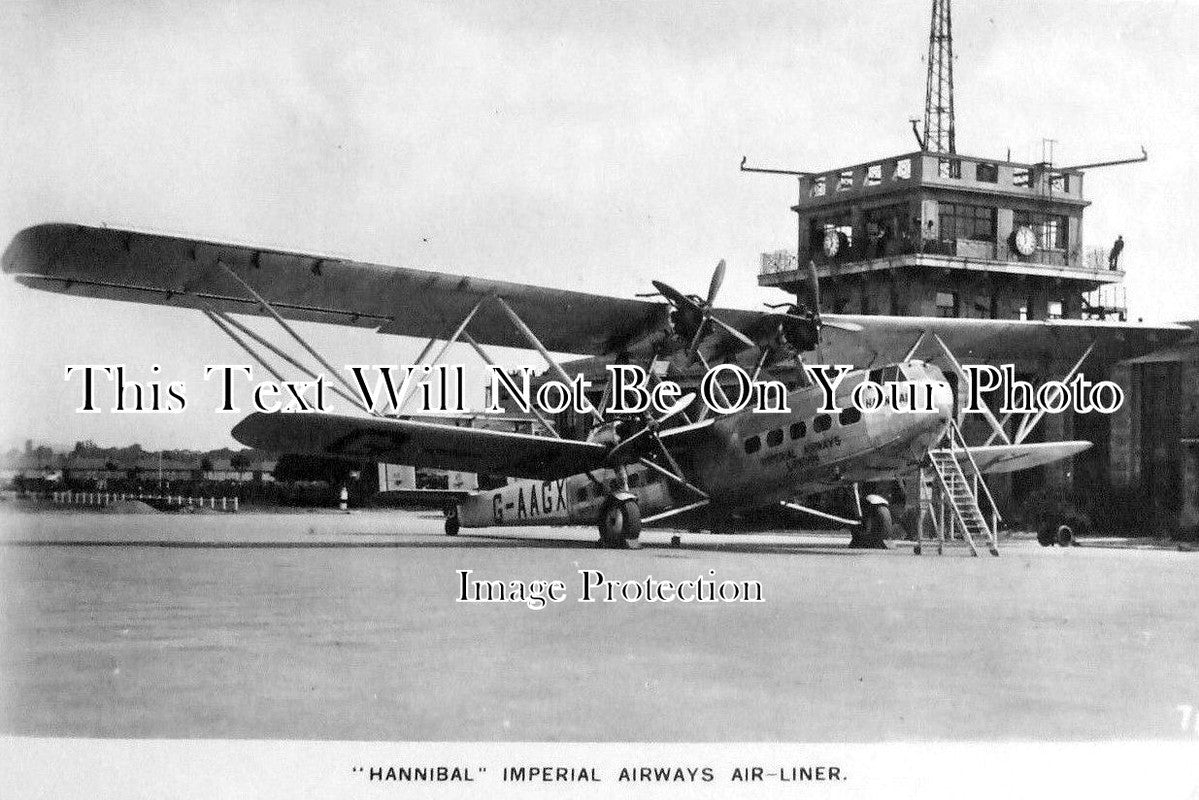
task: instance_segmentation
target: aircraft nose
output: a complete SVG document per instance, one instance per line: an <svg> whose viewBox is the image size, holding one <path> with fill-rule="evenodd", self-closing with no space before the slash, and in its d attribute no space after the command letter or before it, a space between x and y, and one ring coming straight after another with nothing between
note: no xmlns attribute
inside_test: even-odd
<svg viewBox="0 0 1199 800"><path fill-rule="evenodd" d="M954 395L952 389L946 381L938 381L935 386L934 393L934 402L936 406L938 414L945 422L949 420L953 417L954 399Z"/></svg>

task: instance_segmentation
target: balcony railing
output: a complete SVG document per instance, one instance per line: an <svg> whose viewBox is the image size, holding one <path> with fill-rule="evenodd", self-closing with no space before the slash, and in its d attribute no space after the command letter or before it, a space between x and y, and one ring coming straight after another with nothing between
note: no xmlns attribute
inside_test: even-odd
<svg viewBox="0 0 1199 800"><path fill-rule="evenodd" d="M1060 268L1107 272L1090 268L1083 263L1077 248L1070 250L1040 249L1028 256L1021 255L1005 243L960 239L947 241L927 240L917 243L903 238L884 242L848 242L835 256L829 257L820 246L796 256L796 252L784 249L761 254L760 274L767 275L796 271L810 260L820 267L922 254L988 262L1006 262L1016 264L1034 264Z"/></svg>

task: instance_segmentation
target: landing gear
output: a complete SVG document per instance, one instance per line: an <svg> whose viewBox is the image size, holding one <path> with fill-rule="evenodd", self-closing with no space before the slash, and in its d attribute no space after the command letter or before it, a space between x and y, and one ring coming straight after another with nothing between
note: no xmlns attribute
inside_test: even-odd
<svg viewBox="0 0 1199 800"><path fill-rule="evenodd" d="M458 515L458 510L456 506L451 506L446 508L445 513L445 532L447 536L456 536L460 528L460 521Z"/></svg>
<svg viewBox="0 0 1199 800"><path fill-rule="evenodd" d="M1038 530L1037 541L1044 547L1050 547L1056 545L1060 547L1070 547L1076 544L1076 537L1088 535L1090 528L1089 520L1085 516L1074 513L1067 513L1050 519Z"/></svg>
<svg viewBox="0 0 1199 800"><path fill-rule="evenodd" d="M850 547L864 549L887 549L886 540L892 537L893 531L893 524L889 507L884 504L870 504L866 507L862 524L855 528L851 536Z"/></svg>
<svg viewBox="0 0 1199 800"><path fill-rule="evenodd" d="M608 548L623 549L629 548L638 539L641 528L641 515L638 501L634 499L624 499L613 497L606 503L601 512L598 523L601 545Z"/></svg>

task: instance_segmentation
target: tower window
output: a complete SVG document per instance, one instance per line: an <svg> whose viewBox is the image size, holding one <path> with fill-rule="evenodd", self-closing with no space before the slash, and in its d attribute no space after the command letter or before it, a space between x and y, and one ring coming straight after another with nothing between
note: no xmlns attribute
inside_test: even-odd
<svg viewBox="0 0 1199 800"><path fill-rule="evenodd" d="M936 292L936 315L939 317L959 317L958 295L954 292Z"/></svg>
<svg viewBox="0 0 1199 800"><path fill-rule="evenodd" d="M966 239L992 242L996 241L996 208L964 204L942 203L939 207L939 232L941 241L953 241L957 239Z"/></svg>
<svg viewBox="0 0 1199 800"><path fill-rule="evenodd" d="M1014 216L1014 224L1017 229L1026 226L1033 230L1037 234L1038 248L1048 250L1068 250L1068 221L1067 216L1017 210Z"/></svg>

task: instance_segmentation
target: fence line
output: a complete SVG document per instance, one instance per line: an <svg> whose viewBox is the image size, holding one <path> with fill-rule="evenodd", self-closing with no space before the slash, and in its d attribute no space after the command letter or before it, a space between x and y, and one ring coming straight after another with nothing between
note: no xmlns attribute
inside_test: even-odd
<svg viewBox="0 0 1199 800"><path fill-rule="evenodd" d="M162 502L169 506L209 508L216 511L219 498L220 511L239 512L239 497L199 497L137 493L97 492L53 491L53 503L103 507L113 503L138 500L147 501Z"/></svg>

